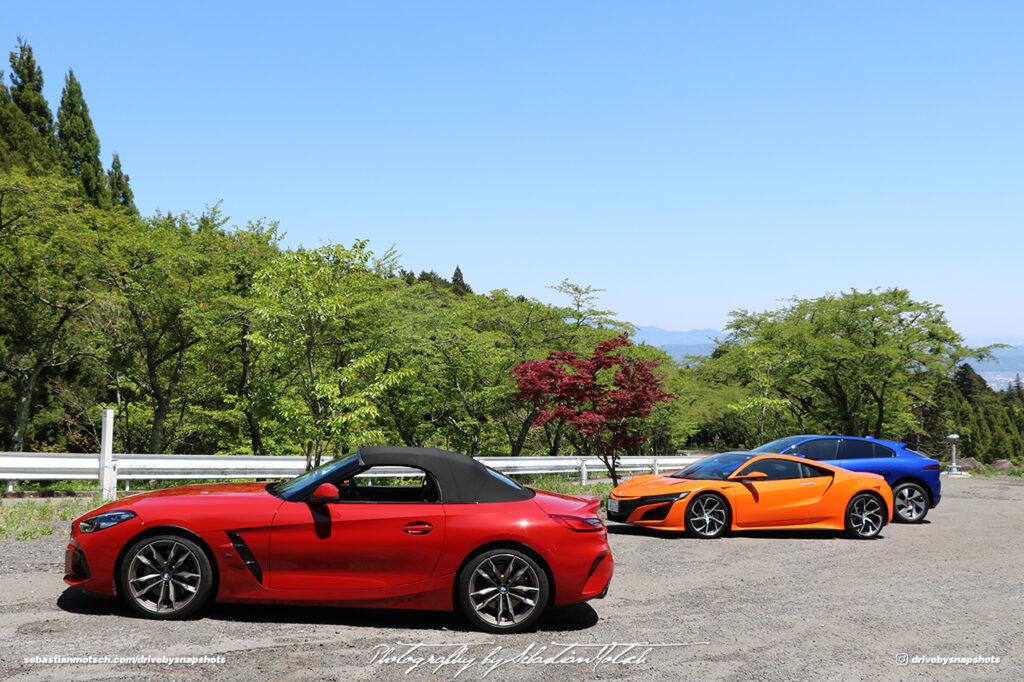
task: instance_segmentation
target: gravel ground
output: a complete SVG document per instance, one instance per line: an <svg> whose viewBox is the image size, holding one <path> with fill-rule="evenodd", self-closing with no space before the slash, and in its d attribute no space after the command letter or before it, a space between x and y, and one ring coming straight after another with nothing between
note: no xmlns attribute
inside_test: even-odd
<svg viewBox="0 0 1024 682"><path fill-rule="evenodd" d="M133 617L115 600L84 596L61 582L68 524L41 540L0 543L0 653L1 679L238 679L330 680L455 679L532 680L623 679L1024 679L1024 479L994 478L945 478L943 502L921 526L891 525L874 541L856 541L818 532L740 533L712 541L666 537L615 524L610 529L617 570L608 598L552 612L535 633L497 637L471 631L453 614L286 607L215 605L191 622L156 622ZM87 657L207 657L208 662L31 662L28 658ZM933 662L954 657L967 658L974 663Z"/></svg>

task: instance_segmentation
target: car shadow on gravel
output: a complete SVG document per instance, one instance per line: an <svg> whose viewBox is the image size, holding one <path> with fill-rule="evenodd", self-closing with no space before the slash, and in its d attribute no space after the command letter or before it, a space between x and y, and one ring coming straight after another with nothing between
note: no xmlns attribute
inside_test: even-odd
<svg viewBox="0 0 1024 682"><path fill-rule="evenodd" d="M68 587L59 596L56 603L57 607L66 612L84 615L102 616L106 615L113 616L128 616L132 615L122 601L114 597L90 594L85 593L75 588Z"/></svg>
<svg viewBox="0 0 1024 682"><path fill-rule="evenodd" d="M252 604L210 604L193 619L253 623L293 623L323 625L343 625L355 627L425 630L474 631L459 614L451 612L375 609L359 609L324 606L303 606ZM129 609L117 598L86 594L74 588L67 588L57 600L57 606L65 612L95 616L118 616L128 618L142 618ZM568 632L584 630L596 625L599 619L597 612L587 602L551 609L541 620L536 632Z"/></svg>
<svg viewBox="0 0 1024 682"><path fill-rule="evenodd" d="M638 536L642 536L666 539L690 539L690 537L681 532L663 530L642 526L613 524L607 524L606 527L609 535Z"/></svg>
<svg viewBox="0 0 1024 682"><path fill-rule="evenodd" d="M753 531L731 531L726 535L738 538L761 538L807 540L846 540L855 541L840 531L826 530L757 530ZM884 539L884 535L878 534L875 539Z"/></svg>
<svg viewBox="0 0 1024 682"><path fill-rule="evenodd" d="M795 530L773 529L771 530L728 531L716 539L743 538L767 538L784 539L823 540L848 539L842 532L830 530ZM701 542L706 542L706 539L691 538L683 532L667 531L640 526L624 525L607 525L609 535L640 536L662 539ZM884 539L885 535L879 534L876 539Z"/></svg>

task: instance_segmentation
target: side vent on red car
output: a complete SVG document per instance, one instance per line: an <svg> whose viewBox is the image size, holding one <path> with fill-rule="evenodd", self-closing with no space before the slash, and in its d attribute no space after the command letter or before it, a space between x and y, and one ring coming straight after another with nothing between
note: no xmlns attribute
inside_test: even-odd
<svg viewBox="0 0 1024 682"><path fill-rule="evenodd" d="M237 534L230 531L225 531L228 537L240 558L252 574L256 580L262 584L262 570L251 551L243 539Z"/></svg>

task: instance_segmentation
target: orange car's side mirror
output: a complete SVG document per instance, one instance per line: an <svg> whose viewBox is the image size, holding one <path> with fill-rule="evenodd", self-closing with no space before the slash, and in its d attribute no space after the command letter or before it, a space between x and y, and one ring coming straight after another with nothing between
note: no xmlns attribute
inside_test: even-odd
<svg viewBox="0 0 1024 682"><path fill-rule="evenodd" d="M740 475L736 476L735 475L735 479L741 481L749 481L760 480L768 478L768 475L764 472L758 471L755 471Z"/></svg>

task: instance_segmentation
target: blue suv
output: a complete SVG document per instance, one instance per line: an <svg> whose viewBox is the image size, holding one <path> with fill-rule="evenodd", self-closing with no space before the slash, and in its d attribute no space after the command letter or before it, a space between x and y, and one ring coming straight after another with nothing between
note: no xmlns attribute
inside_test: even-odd
<svg viewBox="0 0 1024 682"><path fill-rule="evenodd" d="M921 523L929 511L939 503L941 490L939 462L906 447L906 443L868 438L839 436L797 435L779 439L757 447L752 451L794 455L821 461L853 471L874 473L883 476L892 489L894 502L893 520L908 523Z"/></svg>

